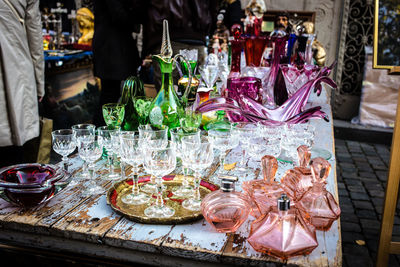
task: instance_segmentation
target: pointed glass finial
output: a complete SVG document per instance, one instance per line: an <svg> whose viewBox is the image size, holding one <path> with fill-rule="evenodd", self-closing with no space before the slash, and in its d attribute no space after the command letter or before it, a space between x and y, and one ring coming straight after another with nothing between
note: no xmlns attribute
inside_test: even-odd
<svg viewBox="0 0 400 267"><path fill-rule="evenodd" d="M164 20L163 23L163 31L161 48L160 53L161 57L166 58L172 58L173 52L171 45L169 34L168 20Z"/></svg>
<svg viewBox="0 0 400 267"><path fill-rule="evenodd" d="M268 155L264 155L261 160L263 176L264 180L265 181L270 184L271 184L274 182L274 178L276 173L278 169L278 163L275 157Z"/></svg>
<svg viewBox="0 0 400 267"><path fill-rule="evenodd" d="M304 145L302 145L297 148L298 156L298 163L300 167L307 167L309 164L311 156L311 152L310 152L308 147Z"/></svg>
<svg viewBox="0 0 400 267"><path fill-rule="evenodd" d="M331 164L326 160L320 157L316 158L314 158L310 163L311 167L311 171L313 175L314 183L324 183L326 180L330 172L331 168Z"/></svg>

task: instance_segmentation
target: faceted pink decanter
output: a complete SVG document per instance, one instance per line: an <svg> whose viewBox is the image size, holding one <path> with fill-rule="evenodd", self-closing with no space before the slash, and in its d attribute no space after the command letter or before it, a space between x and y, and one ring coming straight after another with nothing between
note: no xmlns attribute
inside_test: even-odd
<svg viewBox="0 0 400 267"><path fill-rule="evenodd" d="M251 215L257 218L265 214L276 204L276 200L283 192L278 182L276 182L274 178L278 168L278 163L275 157L267 155L264 155L261 160L263 176L263 180L257 180L245 181L242 185L242 189L250 196L252 200L252 204Z"/></svg>
<svg viewBox="0 0 400 267"><path fill-rule="evenodd" d="M202 213L204 217L217 231L226 233L231 232L235 232L243 223L248 217L250 210L250 200L247 195L239 192L235 192L235 182L239 179L236 177L226 176L222 176L221 189L208 194L203 200L201 206Z"/></svg>
<svg viewBox="0 0 400 267"><path fill-rule="evenodd" d="M278 205L272 208L268 214L255 220L251 225L250 235L247 240L256 251L260 252L283 259L298 255L309 254L312 250L318 246L315 228L301 216L300 211L293 207L291 209L289 198L283 193L278 200Z"/></svg>
<svg viewBox="0 0 400 267"><path fill-rule="evenodd" d="M313 184L312 182L313 180L311 169L307 167L309 165L311 154L307 146L303 145L297 148L298 156L298 166L291 169L286 172L281 180L281 186L285 192L289 195L290 198L296 202Z"/></svg>
<svg viewBox="0 0 400 267"><path fill-rule="evenodd" d="M312 160L311 163L311 169L313 177L313 185L302 197L298 202L298 207L308 213L311 217L311 222L317 229L326 231L329 230L333 222L340 216L341 210L331 193L326 190L326 180L330 172L331 166L327 160L319 157Z"/></svg>

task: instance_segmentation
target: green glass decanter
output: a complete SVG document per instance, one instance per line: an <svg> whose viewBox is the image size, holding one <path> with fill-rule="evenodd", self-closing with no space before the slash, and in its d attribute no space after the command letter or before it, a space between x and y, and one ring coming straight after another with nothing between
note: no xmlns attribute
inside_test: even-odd
<svg viewBox="0 0 400 267"><path fill-rule="evenodd" d="M151 105L149 110L150 110L149 116L150 122L153 126L158 126L165 125L172 129L180 126L180 118L182 118L184 114L184 109L181 101L187 103L188 90L190 87L191 77L185 92L180 101L174 89L172 73L175 62L178 56L182 58L181 54L172 57L173 54L170 41L167 20L163 20L163 32L161 50L159 55L154 55L152 59L160 65L161 75L161 88Z"/></svg>

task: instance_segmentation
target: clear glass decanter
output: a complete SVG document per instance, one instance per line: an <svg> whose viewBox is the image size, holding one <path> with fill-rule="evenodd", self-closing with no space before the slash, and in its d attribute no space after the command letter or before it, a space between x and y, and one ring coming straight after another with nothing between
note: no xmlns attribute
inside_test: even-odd
<svg viewBox="0 0 400 267"><path fill-rule="evenodd" d="M298 207L308 213L311 217L311 222L317 229L326 231L329 230L334 221L339 218L341 211L339 206L331 193L326 190L326 180L330 172L331 166L329 162L322 158L316 158L311 161L311 169L313 177L313 185L302 197L298 202Z"/></svg>
<svg viewBox="0 0 400 267"><path fill-rule="evenodd" d="M275 175L278 169L278 163L275 157L267 155L264 155L261 160L263 176L263 180L256 180L246 181L242 183L242 188L252 199L251 203L252 203L251 215L257 218L265 214L276 204L276 200L283 192L282 188L280 187L278 182L275 181Z"/></svg>
<svg viewBox="0 0 400 267"><path fill-rule="evenodd" d="M201 206L202 213L204 217L217 231L226 233L235 232L243 223L248 217L250 210L250 201L247 195L235 191L235 182L239 179L236 177L226 176L222 176L221 179L222 180L220 189L209 194L203 199Z"/></svg>
<svg viewBox="0 0 400 267"><path fill-rule="evenodd" d="M293 201L297 202L306 191L313 185L312 181L313 181L311 170L308 166L310 161L311 156L311 152L310 152L308 147L304 145L297 147L298 157L298 166L291 169L287 171L284 175L281 180L281 186L283 189Z"/></svg>
<svg viewBox="0 0 400 267"><path fill-rule="evenodd" d="M314 249L318 246L316 235L315 227L305 220L301 214L300 211L295 208L291 208L289 198L283 193L277 202L277 206L273 207L269 213L264 216L259 218L252 223L251 226L250 234L247 240L254 249L259 252L283 259L286 259L293 256L309 254Z"/></svg>

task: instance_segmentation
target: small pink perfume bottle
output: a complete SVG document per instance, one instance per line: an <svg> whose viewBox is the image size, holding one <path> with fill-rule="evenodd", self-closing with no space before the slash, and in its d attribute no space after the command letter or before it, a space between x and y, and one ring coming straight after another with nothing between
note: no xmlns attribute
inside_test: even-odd
<svg viewBox="0 0 400 267"><path fill-rule="evenodd" d="M291 169L286 172L281 180L281 186L285 192L289 195L290 198L296 202L312 185L312 179L313 181L311 170L308 166L310 161L311 153L307 146L303 145L298 147L297 151L298 151L298 166Z"/></svg>
<svg viewBox="0 0 400 267"><path fill-rule="evenodd" d="M330 192L326 191L326 180L330 172L331 166L328 161L322 158L316 158L311 161L311 169L313 176L313 185L302 197L298 202L298 207L308 213L311 217L311 222L317 229L326 231L329 230L334 221L339 218L341 211L339 206Z"/></svg>
<svg viewBox="0 0 400 267"><path fill-rule="evenodd" d="M278 200L277 206L273 207L268 214L255 220L251 225L250 235L247 240L254 249L259 252L283 259L298 255L309 254L312 250L318 246L316 235L315 227L313 226L301 216L300 211L293 207L291 208L289 198L283 193Z"/></svg>
<svg viewBox="0 0 400 267"><path fill-rule="evenodd" d="M249 195L252 200L252 204L251 215L257 218L265 214L269 211L272 206L276 205L276 200L283 192L283 191L278 182L275 181L275 176L278 169L278 163L275 157L268 155L262 157L261 161L263 176L263 180L257 180L245 181L242 185L242 189Z"/></svg>
<svg viewBox="0 0 400 267"><path fill-rule="evenodd" d="M237 177L227 176L221 176L221 189L208 194L202 201L201 206L202 213L205 219L219 232L229 233L230 232L235 232L243 223L248 217L250 210L250 200L247 195L235 191L235 183L238 179Z"/></svg>

